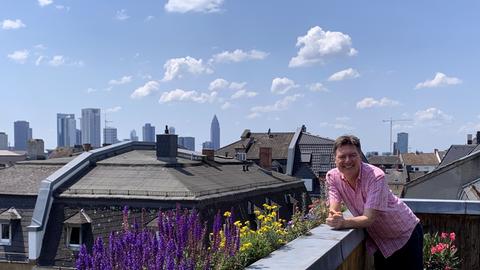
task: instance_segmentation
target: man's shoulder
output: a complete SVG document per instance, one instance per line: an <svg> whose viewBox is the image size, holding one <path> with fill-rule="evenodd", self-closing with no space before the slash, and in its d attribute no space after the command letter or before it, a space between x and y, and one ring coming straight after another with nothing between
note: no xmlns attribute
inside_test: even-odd
<svg viewBox="0 0 480 270"><path fill-rule="evenodd" d="M373 165L366 163L362 163L362 172L369 176L376 177L385 176L385 174L382 169L379 168Z"/></svg>
<svg viewBox="0 0 480 270"><path fill-rule="evenodd" d="M339 170L337 169L339 168L334 168L330 169L327 173L327 175L333 175L340 174Z"/></svg>

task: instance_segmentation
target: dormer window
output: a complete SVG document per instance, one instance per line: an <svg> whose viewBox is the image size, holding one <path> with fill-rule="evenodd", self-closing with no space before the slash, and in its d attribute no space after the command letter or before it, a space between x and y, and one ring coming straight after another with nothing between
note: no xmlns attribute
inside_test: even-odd
<svg viewBox="0 0 480 270"><path fill-rule="evenodd" d="M21 220L21 217L15 208L11 207L11 208L5 211L0 214L0 245L11 245L12 243L13 228L14 228L17 221Z"/></svg>
<svg viewBox="0 0 480 270"><path fill-rule="evenodd" d="M65 234L66 246L71 249L75 250L79 249L81 245L85 243L86 236L85 234L89 231L91 222L91 218L85 213L82 208L78 213L72 216L64 221L65 229Z"/></svg>
<svg viewBox="0 0 480 270"><path fill-rule="evenodd" d="M246 153L244 152L237 152L236 155L236 159L241 161L245 161L246 159Z"/></svg>

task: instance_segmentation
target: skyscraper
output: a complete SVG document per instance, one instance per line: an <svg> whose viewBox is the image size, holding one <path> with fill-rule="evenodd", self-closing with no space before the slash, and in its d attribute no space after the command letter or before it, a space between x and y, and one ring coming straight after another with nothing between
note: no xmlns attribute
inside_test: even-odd
<svg viewBox="0 0 480 270"><path fill-rule="evenodd" d="M135 130L132 130L130 133L130 140L133 141L138 141L139 139L137 135Z"/></svg>
<svg viewBox="0 0 480 270"><path fill-rule="evenodd" d="M76 136L75 145L82 145L82 134L80 129L76 129Z"/></svg>
<svg viewBox="0 0 480 270"><path fill-rule="evenodd" d="M0 132L0 150L7 150L8 148L8 135L4 132Z"/></svg>
<svg viewBox="0 0 480 270"><path fill-rule="evenodd" d="M402 132L397 134L397 148L399 153L407 153L408 151L408 133Z"/></svg>
<svg viewBox="0 0 480 270"><path fill-rule="evenodd" d="M117 133L117 129L113 127L105 127L104 129L103 140L104 144L114 144L118 142Z"/></svg>
<svg viewBox="0 0 480 270"><path fill-rule="evenodd" d="M28 140L32 138L32 132L29 126L29 122L25 121L15 121L14 124L14 149L17 150L26 151L27 149L27 144Z"/></svg>
<svg viewBox="0 0 480 270"><path fill-rule="evenodd" d="M76 143L76 120L74 114L67 114L57 113L57 147L73 147Z"/></svg>
<svg viewBox="0 0 480 270"><path fill-rule="evenodd" d="M142 127L143 135L143 141L146 142L155 142L156 138L155 137L155 126L153 126L149 123L147 123Z"/></svg>
<svg viewBox="0 0 480 270"><path fill-rule="evenodd" d="M215 114L214 116L211 123L210 134L210 140L212 144L212 149L216 150L220 148L220 128L218 120Z"/></svg>
<svg viewBox="0 0 480 270"><path fill-rule="evenodd" d="M101 146L101 128L100 109L94 108L86 108L82 110L81 126L82 138L82 144L91 144L91 146L97 148Z"/></svg>
<svg viewBox="0 0 480 270"><path fill-rule="evenodd" d="M195 151L195 138L193 137L178 137L178 145L180 145L184 147L188 150L193 151Z"/></svg>

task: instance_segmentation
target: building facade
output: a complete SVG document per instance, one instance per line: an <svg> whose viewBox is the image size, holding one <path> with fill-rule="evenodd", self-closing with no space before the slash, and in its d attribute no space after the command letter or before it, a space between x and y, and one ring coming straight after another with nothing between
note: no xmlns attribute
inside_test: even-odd
<svg viewBox="0 0 480 270"><path fill-rule="evenodd" d="M100 109L94 108L86 108L82 110L81 126L82 138L82 144L89 144L95 148L101 147L101 118L100 113L101 113Z"/></svg>
<svg viewBox="0 0 480 270"><path fill-rule="evenodd" d="M397 134L397 146L398 154L408 153L408 133L402 132L401 132Z"/></svg>
<svg viewBox="0 0 480 270"><path fill-rule="evenodd" d="M153 126L149 123L146 123L142 128L143 141L146 142L155 142L155 126Z"/></svg>
<svg viewBox="0 0 480 270"><path fill-rule="evenodd" d="M45 158L44 141L41 139L32 139L28 141L27 154L29 159L32 160L46 159Z"/></svg>
<svg viewBox="0 0 480 270"><path fill-rule="evenodd" d="M212 148L217 151L220 147L220 127L219 122L215 114L214 116L211 123L210 134L210 140L212 144Z"/></svg>
<svg viewBox="0 0 480 270"><path fill-rule="evenodd" d="M76 120L74 114L69 114L57 113L57 147L73 147L77 143L76 139Z"/></svg>
<svg viewBox="0 0 480 270"><path fill-rule="evenodd" d="M117 129L113 127L105 127L104 129L103 136L103 140L104 144L108 144L108 145L117 143L118 141L117 133Z"/></svg>
<svg viewBox="0 0 480 270"><path fill-rule="evenodd" d="M14 124L14 148L15 150L26 151L27 149L27 144L28 140L32 138L32 132L29 126L29 122L25 121L15 121Z"/></svg>
<svg viewBox="0 0 480 270"><path fill-rule="evenodd" d="M130 135L130 141L139 141L139 139L137 135L135 130L131 130Z"/></svg>
<svg viewBox="0 0 480 270"><path fill-rule="evenodd" d="M0 132L0 150L8 150L8 135L4 132Z"/></svg>
<svg viewBox="0 0 480 270"><path fill-rule="evenodd" d="M195 138L193 137L178 137L178 144L186 149L191 151L195 151Z"/></svg>

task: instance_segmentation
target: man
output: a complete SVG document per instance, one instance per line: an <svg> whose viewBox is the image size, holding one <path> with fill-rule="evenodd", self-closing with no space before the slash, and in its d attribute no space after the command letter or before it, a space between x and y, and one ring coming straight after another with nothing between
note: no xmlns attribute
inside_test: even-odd
<svg viewBox="0 0 480 270"><path fill-rule="evenodd" d="M334 148L336 168L329 171L326 177L328 188L330 208L330 213L326 223L335 229L354 228L365 228L367 233L367 250L374 255L375 269L423 269L423 233L419 220L405 203L400 200L389 189L385 181L385 176L382 170L374 166L362 162L360 140L354 136L341 136L335 140ZM341 205L342 201L355 217L348 218L343 216L341 212Z"/></svg>

